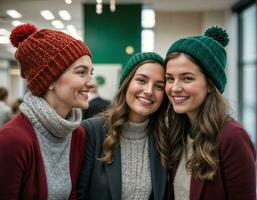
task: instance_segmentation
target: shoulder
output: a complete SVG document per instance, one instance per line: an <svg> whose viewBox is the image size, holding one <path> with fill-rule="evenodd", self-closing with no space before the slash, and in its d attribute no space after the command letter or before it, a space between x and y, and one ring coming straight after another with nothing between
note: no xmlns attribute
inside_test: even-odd
<svg viewBox="0 0 257 200"><path fill-rule="evenodd" d="M100 126L102 127L103 126L105 122L105 118L101 116L96 116L98 117L93 117L82 121L82 127L87 128L85 129L90 128L96 128Z"/></svg>
<svg viewBox="0 0 257 200"><path fill-rule="evenodd" d="M1 158L5 157L6 159L10 159L14 157L20 157L24 158L25 155L31 155L31 151L37 151L39 148L37 140L34 129L30 123L23 114L19 114L19 115L3 126L0 130L0 156Z"/></svg>
<svg viewBox="0 0 257 200"><path fill-rule="evenodd" d="M236 151L240 150L241 151L245 150L251 152L255 154L255 149L248 134L241 124L234 119L232 119L225 123L220 132L220 145L221 150L226 151L228 150L232 152L232 151Z"/></svg>
<svg viewBox="0 0 257 200"><path fill-rule="evenodd" d="M220 132L220 137L221 141L227 142L228 141L236 141L242 139L246 140L250 140L249 134L246 131L243 127L239 122L232 118L232 119L225 123Z"/></svg>
<svg viewBox="0 0 257 200"><path fill-rule="evenodd" d="M1 141L5 140L16 141L29 141L35 139L34 129L33 128L31 124L25 116L26 115L20 114L19 115L5 124L0 130L0 139Z"/></svg>

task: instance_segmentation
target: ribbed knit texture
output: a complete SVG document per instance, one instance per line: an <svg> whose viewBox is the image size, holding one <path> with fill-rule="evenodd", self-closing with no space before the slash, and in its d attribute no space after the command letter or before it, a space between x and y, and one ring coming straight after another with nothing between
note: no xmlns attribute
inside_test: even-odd
<svg viewBox="0 0 257 200"><path fill-rule="evenodd" d="M91 58L91 53L89 48L81 41L74 38L62 32L48 29L42 29L32 33L25 39L19 43L15 56L19 64L21 71L21 76L27 80L27 87L29 88L33 95L40 96L44 94L49 87L51 83L57 79L71 64L81 57L88 54ZM22 27L26 28L29 25L25 24L13 29L10 38L15 38L20 33L16 30L22 30Z"/></svg>
<svg viewBox="0 0 257 200"><path fill-rule="evenodd" d="M121 159L122 181L122 200L148 200L150 197L152 189L150 169L149 149L148 144L149 137L145 129L149 121L149 120L144 121L146 122L140 123L135 123L129 122L122 127L122 132L120 140L121 154Z"/></svg>
<svg viewBox="0 0 257 200"><path fill-rule="evenodd" d="M64 200L69 198L71 190L70 165L70 147L72 134L71 134L73 130L79 126L81 122L81 111L78 109L73 109L72 112L67 120L60 117L47 103L43 98L34 96L29 92L24 98L24 103L21 104L20 109L23 114L26 115L29 120L34 128L39 142L40 148L42 154L45 171L47 180L48 200Z"/></svg>
<svg viewBox="0 0 257 200"><path fill-rule="evenodd" d="M188 160L192 154L192 144L193 140L188 136L187 141L187 146L185 151L184 151L176 172L174 182L174 195L176 200L190 200L190 191L191 173L186 168L186 164Z"/></svg>
<svg viewBox="0 0 257 200"><path fill-rule="evenodd" d="M151 60L161 64L162 65L164 65L164 60L159 54L152 52L146 52L142 53L138 53L131 57L124 68L123 69L121 74L120 79L119 85L121 85L131 71L141 63L149 60L149 61Z"/></svg>
<svg viewBox="0 0 257 200"><path fill-rule="evenodd" d="M226 52L224 46L224 41L218 41L214 37L202 35L203 36L193 36L180 39L174 42L170 47L167 52L166 57L166 62L168 61L169 57L172 53L178 52L182 52L187 54L194 58L200 65L200 66L207 75L213 82L221 93L225 92L224 91L227 80L225 72L226 62ZM211 28L215 30L220 28ZM228 43L229 38L226 38ZM229 36L225 33L227 37Z"/></svg>

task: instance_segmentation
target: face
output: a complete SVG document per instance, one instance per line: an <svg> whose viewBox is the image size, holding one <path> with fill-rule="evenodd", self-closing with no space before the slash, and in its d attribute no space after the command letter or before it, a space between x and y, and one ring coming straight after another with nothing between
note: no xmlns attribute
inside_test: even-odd
<svg viewBox="0 0 257 200"><path fill-rule="evenodd" d="M129 116L129 120L133 122L143 122L148 116L156 111L160 106L164 97L165 79L165 72L164 67L157 63L145 63L138 67L128 86L126 94L126 101L130 109Z"/></svg>
<svg viewBox="0 0 257 200"><path fill-rule="evenodd" d="M173 106L175 112L180 114L185 113L189 116L190 121L194 120L199 108L204 101L208 92L210 91L210 87L206 80L205 75L201 72L199 67L183 54L178 56L180 57L173 58L168 61L166 68L166 85L165 90L167 94L169 99Z"/></svg>
<svg viewBox="0 0 257 200"><path fill-rule="evenodd" d="M73 108L79 108L86 109L89 105L88 100L88 96L89 90L95 86L92 80L92 76L93 68L91 59L89 56L85 55L76 60L56 81L52 83L47 92L45 98L48 102L57 112L63 116L67 115L71 110Z"/></svg>

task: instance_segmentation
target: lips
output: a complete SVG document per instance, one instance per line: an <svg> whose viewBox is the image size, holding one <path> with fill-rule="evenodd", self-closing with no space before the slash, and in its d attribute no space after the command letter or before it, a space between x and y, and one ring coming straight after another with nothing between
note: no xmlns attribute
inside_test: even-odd
<svg viewBox="0 0 257 200"><path fill-rule="evenodd" d="M80 91L79 94L85 98L88 99L88 92L84 91Z"/></svg>
<svg viewBox="0 0 257 200"><path fill-rule="evenodd" d="M175 103L182 103L186 101L186 100L190 98L186 96L173 96L173 99Z"/></svg>
<svg viewBox="0 0 257 200"><path fill-rule="evenodd" d="M154 103L154 101L148 98L144 97L136 97L136 98L141 104L146 105L150 105Z"/></svg>

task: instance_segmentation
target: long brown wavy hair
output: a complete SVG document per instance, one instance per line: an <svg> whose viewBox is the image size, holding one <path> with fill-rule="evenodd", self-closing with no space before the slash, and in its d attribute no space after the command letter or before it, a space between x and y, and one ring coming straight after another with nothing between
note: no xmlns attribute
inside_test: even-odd
<svg viewBox="0 0 257 200"><path fill-rule="evenodd" d="M103 156L99 160L104 164L111 164L113 160L113 151L119 144L120 140L121 126L128 121L128 116L130 109L126 102L126 94L128 86L136 71L142 64L149 63L156 63L155 61L150 60L143 62L136 66L129 74L123 82L118 91L112 103L108 109L102 114L106 119L105 125L107 129L107 133L103 145ZM163 101L159 108L153 113L149 117L149 122L147 128L148 133L152 133L154 138L157 150L159 151L162 165L167 168L168 166L168 152L167 127L165 122L165 118L167 111L169 102L167 97L165 94Z"/></svg>
<svg viewBox="0 0 257 200"><path fill-rule="evenodd" d="M168 113L170 152L170 158L169 167L174 168L178 164L182 157L183 152L186 148L188 133L193 139L193 153L187 162L186 167L192 174L194 176L202 180L212 180L216 174L219 166L219 161L217 155L218 142L220 129L230 118L228 112L229 107L227 102L210 79L206 76L207 83L210 85L211 89L210 94L209 92L200 107L193 125L186 114L180 114L176 113L171 105L169 106ZM168 58L168 60L175 58L182 54L183 54L194 63L200 66L192 57L184 53L173 53Z"/></svg>

